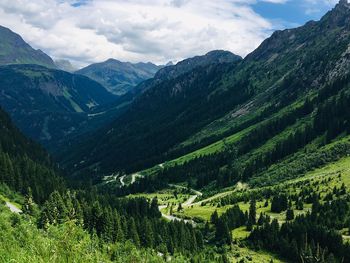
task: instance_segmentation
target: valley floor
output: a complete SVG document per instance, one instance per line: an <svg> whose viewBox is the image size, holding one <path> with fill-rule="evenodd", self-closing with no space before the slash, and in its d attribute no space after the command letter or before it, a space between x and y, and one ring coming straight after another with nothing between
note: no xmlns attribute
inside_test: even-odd
<svg viewBox="0 0 350 263"><path fill-rule="evenodd" d="M151 199L157 196L160 204L159 208L162 213L163 217L169 220L183 220L195 224L203 225L207 222L210 222L212 215L216 210L219 216L234 206L231 204L225 204L226 199L244 194L248 196L258 191L273 189L282 189L291 195L300 193L307 186L314 186L321 199L331 192L336 188L339 189L343 186L350 190L350 157L346 157L335 162L328 164L321 168L316 169L307 173L301 177L283 182L276 185L260 188L250 188L245 184L239 183L234 187L225 191L201 199L202 193L182 186L172 186L171 188L151 194L142 194L141 196ZM231 232L234 243L230 254L232 262L273 262L288 262L263 251L255 251L250 249L244 245L244 240L249 236L250 232L244 226L235 229ZM271 212L271 200L265 199L261 199L256 201L257 215L262 214L268 215L272 219L277 219L280 224L286 223L286 211L275 213ZM312 203L304 203L302 209L297 209L293 204L294 216L311 213ZM249 209L249 202L248 201L241 201L237 203L242 211L247 212ZM345 229L342 234L344 240L350 240L350 234ZM176 197L173 192L180 188L185 191Z"/></svg>

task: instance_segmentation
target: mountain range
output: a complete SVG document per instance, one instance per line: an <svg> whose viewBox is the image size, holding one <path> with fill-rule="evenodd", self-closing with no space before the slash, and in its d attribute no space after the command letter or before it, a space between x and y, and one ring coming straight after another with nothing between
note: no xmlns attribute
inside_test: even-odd
<svg viewBox="0 0 350 263"><path fill-rule="evenodd" d="M28 62L37 52L11 31L3 29L10 39L17 39L28 53L20 59L15 57L0 65L0 204L0 220L3 237L0 241L0 254L5 261L32 262L70 261L79 262L219 262L290 262L331 263L350 262L350 204L349 199L350 173L350 5L346 0L342 0L319 21L311 21L298 28L276 31L255 50L244 58L223 50L216 50L160 68L151 64L132 64L113 60L86 67L87 75L70 73L42 63L45 59ZM54 159L38 144L33 141L39 141L54 154ZM5 48L4 57L10 57L10 50ZM0 43L11 43L6 39L0 39Z"/></svg>
<svg viewBox="0 0 350 263"><path fill-rule="evenodd" d="M158 66L152 63L138 63L122 62L114 59L110 59L101 63L92 64L75 72L78 74L84 75L98 82L102 85L108 90L112 93L120 96L125 94L131 91L137 85L145 80L152 78L155 74L163 66Z"/></svg>
<svg viewBox="0 0 350 263"><path fill-rule="evenodd" d="M320 83L327 83L347 75L349 58L349 10L346 4L338 4L335 9L327 14L318 22L310 22L301 27L276 32L243 60L227 52L213 52L204 57L194 58L160 70L154 78L140 84L136 89L141 88L145 91L133 102L128 110L86 144L71 153L76 154L69 163L74 164L84 159L83 166L90 167L98 163L101 169L109 173L124 169L134 172L185 154L214 142L219 138L224 138L230 130L244 119L254 119L257 112L273 107L280 110L287 107L320 88ZM206 64L206 58L216 63Z"/></svg>
<svg viewBox="0 0 350 263"><path fill-rule="evenodd" d="M64 139L77 133L80 134L89 121L89 115L96 107L105 105L111 103L116 100L115 96L106 91L100 84L86 77L78 75L74 75L67 72L47 68L37 65L30 65L16 65L0 66L0 105L10 114L14 121L22 130L26 134L30 137L46 145L59 143Z"/></svg>
<svg viewBox="0 0 350 263"><path fill-rule="evenodd" d="M72 73L76 71L77 71L76 67L73 66L69 60L59 59L54 61L55 64L58 69Z"/></svg>
<svg viewBox="0 0 350 263"><path fill-rule="evenodd" d="M225 51L214 51L206 55L188 59L173 66L166 67L156 74L154 78L140 84L134 89L140 94L120 116L109 126L101 129L98 135L94 135L89 144L84 143L83 148L79 150L82 154L80 158L87 152L95 160L103 156L101 163L112 162L116 165L120 163L138 165L139 158L146 162L158 162L151 158L159 158L151 154L157 154L167 149L166 147L173 146L175 142L179 142L197 130L199 125L208 124L211 118L219 117L221 109L212 109L205 107L204 100L207 104L211 93L219 81L221 75L235 68L242 58ZM227 104L236 103L249 94L243 94L230 98ZM82 164L91 164L88 156L82 158ZM193 123L184 129L184 121ZM63 155L67 158L70 154L71 152ZM168 76L164 71L172 72ZM110 145L116 145L111 149ZM218 103L220 98L216 98ZM169 137L169 133L174 135Z"/></svg>

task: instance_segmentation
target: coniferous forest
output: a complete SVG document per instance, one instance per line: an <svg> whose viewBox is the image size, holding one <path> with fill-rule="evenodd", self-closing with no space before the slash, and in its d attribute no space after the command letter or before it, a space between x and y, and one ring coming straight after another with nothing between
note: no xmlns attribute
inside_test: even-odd
<svg viewBox="0 0 350 263"><path fill-rule="evenodd" d="M225 263L230 262L285 263L350 263L350 4L345 0L341 0L320 18L293 29L278 30L259 44L254 51L242 57L227 51L215 50L202 55L163 64L122 62L114 58L79 69L66 60L53 59L42 51L31 46L18 34L0 25L0 262L121 262L126 263L151 262ZM55 2L55 8L90 9L97 1ZM192 1L178 3L172 0L165 8L191 7ZM147 49L160 53L162 49L147 42ZM4 10L0 3L0 13L13 12L16 8ZM268 1L268 5L296 3ZM125 34L124 39L135 36L136 32ZM92 33L84 21L84 32ZM104 27L110 24L102 19ZM137 25L139 31L146 26ZM71 59L78 62L78 55ZM97 16L103 12L92 12Z"/></svg>

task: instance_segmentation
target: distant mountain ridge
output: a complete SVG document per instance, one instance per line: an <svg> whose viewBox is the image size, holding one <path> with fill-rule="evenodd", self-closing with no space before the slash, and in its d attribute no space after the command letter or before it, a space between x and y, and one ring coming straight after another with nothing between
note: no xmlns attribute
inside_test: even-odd
<svg viewBox="0 0 350 263"><path fill-rule="evenodd" d="M125 113L117 118L114 123L92 136L89 142L83 143L71 152L71 156L66 155L68 164L83 161L81 166L75 166L83 171L97 165L102 173L111 173L119 171L136 172L148 167L179 157L212 143L214 149L229 135L258 122L284 108L298 103L307 95L315 93L326 84L341 79L349 73L350 53L350 9L347 1L342 1L318 22L312 21L301 27L276 32L243 60L227 63L195 63L206 59L202 57L187 60L160 70L154 78L141 83L136 89L144 91L133 102ZM217 58L215 52L210 54Z"/></svg>
<svg viewBox="0 0 350 263"><path fill-rule="evenodd" d="M25 134L45 145L58 143L70 136L81 133L86 129L86 125L88 125L89 115L96 107L107 105L117 99L98 83L84 76L76 75L63 71L53 69L49 69L38 65L9 65L7 66L0 66L0 105L9 113L16 124Z"/></svg>
<svg viewBox="0 0 350 263"><path fill-rule="evenodd" d="M136 167L141 158L144 162L155 163L155 155L185 138L201 125L208 122L210 115L217 116L221 110L216 108L208 109L203 101L207 101L219 82L221 75L234 69L241 62L242 58L226 51L214 51L205 55L187 59L172 66L165 67L158 72L155 77L139 84L134 90L136 94L130 105L123 114L117 117L115 121L91 137L88 143L82 143L78 154L83 160L82 165L88 165L98 159L104 159L101 163L103 165L112 161L117 165L131 163ZM250 94L243 93L238 96L232 96L228 104L235 104ZM183 121L189 121L193 118L193 125L189 125L185 128ZM62 157L69 162L71 151ZM220 98L215 97L216 104L220 106Z"/></svg>
<svg viewBox="0 0 350 263"><path fill-rule="evenodd" d="M118 60L114 59L108 59L107 61L90 65L75 72L78 74L84 75L98 82L111 92L117 95L123 95L129 92L136 86L144 80L152 78L154 75L162 66L158 66L152 63L138 63L122 62Z"/></svg>
<svg viewBox="0 0 350 263"><path fill-rule="evenodd" d="M40 65L51 68L56 68L54 61L46 54L43 51L34 49L22 39L22 37L17 34L13 32L9 29L2 26L0 26L0 65L17 64L35 64Z"/></svg>
<svg viewBox="0 0 350 263"><path fill-rule="evenodd" d="M58 69L66 71L72 73L76 71L77 69L77 68L73 66L69 60L61 59L57 59L59 60L55 60L54 62Z"/></svg>
<svg viewBox="0 0 350 263"><path fill-rule="evenodd" d="M211 65L217 64L234 63L241 61L242 59L241 57L232 53L228 51L220 50L214 50L204 55L200 55L182 60L175 64L173 64L170 62L163 68L158 71L153 78L145 81L141 83L135 88L134 92L139 94L165 81L169 80L174 79L195 69L199 67L205 67Z"/></svg>
<svg viewBox="0 0 350 263"><path fill-rule="evenodd" d="M171 79L175 78L180 75L190 71L197 67L201 66L205 66L216 63L229 63L238 61L242 59L241 57L232 53L228 51L220 50L213 50L204 55L192 57L179 62L175 65L170 65L159 70L155 76L155 79Z"/></svg>

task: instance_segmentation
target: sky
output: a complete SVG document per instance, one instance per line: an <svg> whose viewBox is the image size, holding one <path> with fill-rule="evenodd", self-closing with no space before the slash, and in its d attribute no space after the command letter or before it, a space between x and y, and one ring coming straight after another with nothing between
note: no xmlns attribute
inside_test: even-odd
<svg viewBox="0 0 350 263"><path fill-rule="evenodd" d="M33 48L40 49L55 59L68 59L75 65L80 67L113 58L123 61L138 62L152 62L161 64L203 54L216 49L228 50L243 57L259 46L262 41L272 34L274 30L296 27L301 25L310 20L318 20L339 1L337 0L0 0L0 25L4 26L21 35Z"/></svg>

